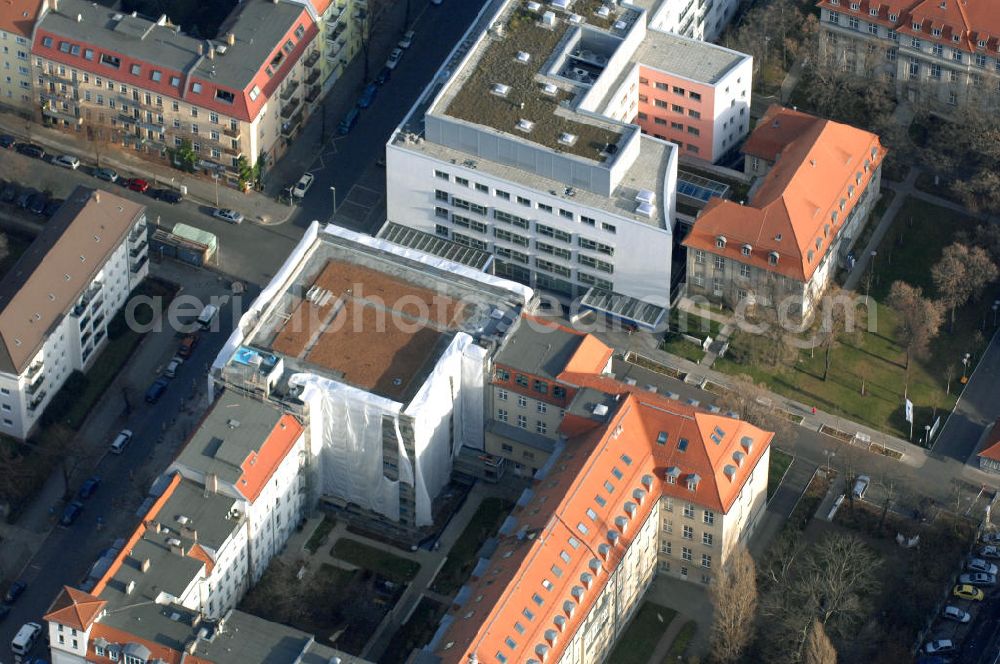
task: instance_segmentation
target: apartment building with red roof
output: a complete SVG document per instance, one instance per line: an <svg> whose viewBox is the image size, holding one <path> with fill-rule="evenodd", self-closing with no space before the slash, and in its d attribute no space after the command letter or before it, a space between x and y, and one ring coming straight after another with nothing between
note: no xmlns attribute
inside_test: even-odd
<svg viewBox="0 0 1000 664"><path fill-rule="evenodd" d="M745 170L757 177L744 204L714 197L705 207L683 243L687 250L687 294L699 296L733 307L754 305L782 307L783 311L803 319L809 318L839 265L844 264L878 197L885 150L876 134L775 105L770 107L744 146Z"/></svg>
<svg viewBox="0 0 1000 664"><path fill-rule="evenodd" d="M0 62L0 106L24 114L30 113L33 107L32 79L30 53L33 34L38 20L47 9L46 0L0 0Z"/></svg>
<svg viewBox="0 0 1000 664"><path fill-rule="evenodd" d="M1000 419L997 419L988 429L985 433L980 445L980 449L977 454L980 469L992 473L1000 473Z"/></svg>
<svg viewBox="0 0 1000 664"><path fill-rule="evenodd" d="M820 0L817 4L821 11L819 36L822 56L827 66L854 72L860 76L894 81L897 95L914 103L928 104L936 111L946 113L960 106L975 106L992 110L1000 100L1000 12L994 0Z"/></svg>
<svg viewBox="0 0 1000 664"><path fill-rule="evenodd" d="M708 584L735 545L749 537L764 509L771 434L739 420L699 410L646 387L615 379L610 373L612 350L595 338L537 318L525 317L496 356L493 381L493 420L515 421L514 428L529 431L540 422L538 404L557 409L560 423L551 438L550 450L532 461L541 463L486 557L479 561L468 583L458 593L434 637L413 662L481 663L604 662L657 573ZM501 450L526 473L529 465L520 453L533 447L515 434L514 441L523 447ZM524 413L525 426L511 417ZM525 368L534 361L534 373Z"/></svg>
<svg viewBox="0 0 1000 664"><path fill-rule="evenodd" d="M164 15L155 20L121 12L82 0L52 0L52 7L39 22L31 50L32 69L36 85L35 108L47 123L85 135L88 140L121 146L152 158L166 158L176 148L189 141L198 159L197 168L235 175L240 156L252 166L263 155L269 165L287 149L320 98L319 30L311 6L288 0L253 0L239 4L223 24L218 40L191 38Z"/></svg>

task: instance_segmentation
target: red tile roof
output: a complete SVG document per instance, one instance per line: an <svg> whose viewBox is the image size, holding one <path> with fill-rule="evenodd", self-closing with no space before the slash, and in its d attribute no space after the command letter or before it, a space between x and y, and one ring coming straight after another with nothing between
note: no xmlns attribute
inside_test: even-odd
<svg viewBox="0 0 1000 664"><path fill-rule="evenodd" d="M886 154L877 135L850 126L809 116L774 104L767 111L748 141L751 149L762 155L775 154L777 161L754 194L752 202L744 205L714 197L704 209L683 244L688 248L716 254L803 282L808 281L829 249L834 239ZM778 254L777 263L772 265L769 256L773 251ZM743 255L744 245L750 246L750 256ZM725 237L725 247L718 247L719 237Z"/></svg>
<svg viewBox="0 0 1000 664"><path fill-rule="evenodd" d="M1000 462L1000 418L998 418L992 427L984 442L982 450L978 454L978 456L993 460Z"/></svg>
<svg viewBox="0 0 1000 664"><path fill-rule="evenodd" d="M302 434L303 426L293 415L283 414L258 452L251 452L241 465L243 473L236 484L237 490L251 503L256 500L287 454Z"/></svg>
<svg viewBox="0 0 1000 664"><path fill-rule="evenodd" d="M88 630L100 614L107 602L93 595L65 585L62 590L50 606L44 619L83 631Z"/></svg>
<svg viewBox="0 0 1000 664"><path fill-rule="evenodd" d="M132 643L138 643L148 648L151 654L151 661L157 659L169 664L213 664L210 660L178 651L151 640L145 639L133 633L111 627L103 623L97 623L92 630L88 645L87 662L93 662L101 664L121 664L121 660L112 660L106 655L102 656L97 654L94 648L96 638L102 638L111 643L123 644Z"/></svg>
<svg viewBox="0 0 1000 664"><path fill-rule="evenodd" d="M0 0L0 30L31 39L34 25L42 10L45 0Z"/></svg>

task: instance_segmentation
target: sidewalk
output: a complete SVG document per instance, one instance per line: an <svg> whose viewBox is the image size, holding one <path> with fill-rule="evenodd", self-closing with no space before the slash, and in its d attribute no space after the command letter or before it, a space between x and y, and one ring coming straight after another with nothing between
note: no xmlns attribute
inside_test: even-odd
<svg viewBox="0 0 1000 664"><path fill-rule="evenodd" d="M920 171L917 167L911 167L906 177L902 183L896 183L885 181L887 187L895 192L894 199L878 221L866 247L861 252L855 251L858 260L843 286L844 290L856 290L862 278L867 272L872 252L877 250L888 230L894 221L906 198L917 193L914 186Z"/></svg>
<svg viewBox="0 0 1000 664"><path fill-rule="evenodd" d="M663 664L671 646L684 625L687 623L687 619L681 614L677 614L670 623L667 629L662 635L659 640L656 647L650 656L647 664Z"/></svg>
<svg viewBox="0 0 1000 664"><path fill-rule="evenodd" d="M287 220L296 209L276 201L271 195L251 191L245 194L224 185L218 185L208 177L200 177L172 168L161 162L145 160L122 149L116 149L108 146L100 154L101 167L113 167L122 177L135 176L147 179L152 187L164 187L176 189L182 185L187 187L187 198L210 207L232 208L244 213L248 219L264 225L280 224ZM8 112L0 111L0 131L14 135L20 141L29 141L43 146L49 154L67 153L78 156L84 164L95 164L94 156L82 135L73 135L59 130L48 128L36 123L31 125L29 137L24 119ZM111 186L95 179L95 186Z"/></svg>

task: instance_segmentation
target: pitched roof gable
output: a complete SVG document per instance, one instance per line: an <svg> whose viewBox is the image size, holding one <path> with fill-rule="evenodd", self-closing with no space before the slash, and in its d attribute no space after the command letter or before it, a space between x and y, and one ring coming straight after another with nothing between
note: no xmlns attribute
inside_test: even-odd
<svg viewBox="0 0 1000 664"><path fill-rule="evenodd" d="M89 629L103 609L107 602L93 595L65 585L49 608L43 619L82 631Z"/></svg>

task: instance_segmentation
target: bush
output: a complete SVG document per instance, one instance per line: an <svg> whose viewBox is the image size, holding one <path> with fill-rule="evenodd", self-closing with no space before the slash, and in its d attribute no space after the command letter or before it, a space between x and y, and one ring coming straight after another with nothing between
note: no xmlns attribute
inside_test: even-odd
<svg viewBox="0 0 1000 664"><path fill-rule="evenodd" d="M47 426L55 423L64 421L71 409L88 387L89 383L87 376L78 370L74 370L46 408L41 419L43 426Z"/></svg>

